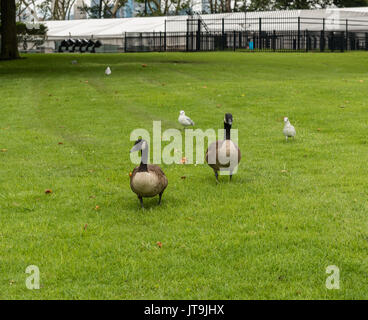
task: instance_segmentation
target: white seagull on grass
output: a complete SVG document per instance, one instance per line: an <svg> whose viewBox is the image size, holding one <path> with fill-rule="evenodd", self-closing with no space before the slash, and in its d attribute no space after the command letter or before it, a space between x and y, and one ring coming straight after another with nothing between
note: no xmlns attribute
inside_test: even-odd
<svg viewBox="0 0 368 320"><path fill-rule="evenodd" d="M284 117L284 126L283 133L285 136L287 141L289 137L295 138L296 132L296 131L293 125L292 125L287 117Z"/></svg>
<svg viewBox="0 0 368 320"><path fill-rule="evenodd" d="M186 116L184 111L180 111L180 114L178 119L179 123L185 127L192 126L194 126L194 122L187 116Z"/></svg>
<svg viewBox="0 0 368 320"><path fill-rule="evenodd" d="M106 76L107 75L111 75L111 71L110 67L107 67L105 71Z"/></svg>

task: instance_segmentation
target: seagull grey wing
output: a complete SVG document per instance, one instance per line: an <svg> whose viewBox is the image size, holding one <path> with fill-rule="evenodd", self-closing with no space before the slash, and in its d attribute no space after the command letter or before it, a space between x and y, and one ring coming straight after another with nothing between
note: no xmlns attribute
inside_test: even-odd
<svg viewBox="0 0 368 320"><path fill-rule="evenodd" d="M188 117L186 117L186 119L189 125L193 125L194 127L194 123L193 120L192 120Z"/></svg>

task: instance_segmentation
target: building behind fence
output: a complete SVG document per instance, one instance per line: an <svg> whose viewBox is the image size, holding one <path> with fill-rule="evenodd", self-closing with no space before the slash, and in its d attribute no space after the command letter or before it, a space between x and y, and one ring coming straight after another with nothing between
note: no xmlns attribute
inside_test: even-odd
<svg viewBox="0 0 368 320"><path fill-rule="evenodd" d="M302 52L315 51L329 52L331 51L368 50L368 8L362 8L350 9L299 10L264 12L244 12L221 14L143 18L94 20L67 22L50 22L50 33L46 42L46 47L51 51L85 51L75 46L64 48L60 46L63 40L74 39L79 43L84 43L90 39L98 40L102 43L101 47L96 48L95 52L148 52L181 51L185 52L227 50L241 50L253 52L262 51L298 51Z"/></svg>
<svg viewBox="0 0 368 320"><path fill-rule="evenodd" d="M292 17L271 17L247 18L246 12L237 17L204 19L200 17L188 18L184 20L166 20L164 32L125 33L124 52L171 51L201 51L234 50L241 49L251 51L335 51L358 50L368 50L368 21L355 19Z"/></svg>

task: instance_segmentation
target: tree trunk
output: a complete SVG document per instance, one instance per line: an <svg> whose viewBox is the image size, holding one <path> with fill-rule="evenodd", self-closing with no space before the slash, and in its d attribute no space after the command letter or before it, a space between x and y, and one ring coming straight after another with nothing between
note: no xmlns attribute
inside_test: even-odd
<svg viewBox="0 0 368 320"><path fill-rule="evenodd" d="M226 0L225 3L225 11L228 12L232 12L231 7L231 0Z"/></svg>
<svg viewBox="0 0 368 320"><path fill-rule="evenodd" d="M98 18L101 19L102 17L102 8L103 10L102 5L102 0L100 0L98 12Z"/></svg>
<svg viewBox="0 0 368 320"><path fill-rule="evenodd" d="M15 0L0 0L1 2L1 53L0 58L10 60L19 58L18 45L17 39L16 24L16 9Z"/></svg>

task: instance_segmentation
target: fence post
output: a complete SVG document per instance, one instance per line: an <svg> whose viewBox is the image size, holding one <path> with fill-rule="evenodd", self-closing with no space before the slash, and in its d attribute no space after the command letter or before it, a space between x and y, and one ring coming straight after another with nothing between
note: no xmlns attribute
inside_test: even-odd
<svg viewBox="0 0 368 320"><path fill-rule="evenodd" d="M344 52L345 40L344 42L345 38L345 32L343 31L341 32L340 43L340 48L341 52Z"/></svg>
<svg viewBox="0 0 368 320"><path fill-rule="evenodd" d="M276 49L276 34L275 30L273 30L272 43L272 50L275 51Z"/></svg>
<svg viewBox="0 0 368 320"><path fill-rule="evenodd" d="M262 46L261 44L261 40L262 24L262 20L263 19L259 18L259 33L258 38L259 42L258 47L259 50L263 48L260 47Z"/></svg>
<svg viewBox="0 0 368 320"><path fill-rule="evenodd" d="M225 31L224 18L222 18L222 50L226 49L225 48Z"/></svg>
<svg viewBox="0 0 368 320"><path fill-rule="evenodd" d="M305 30L305 36L306 48L306 52L310 51L309 50L309 34L308 30Z"/></svg>
<svg viewBox="0 0 368 320"><path fill-rule="evenodd" d="M167 22L165 19L164 30L164 51L166 51L166 37L167 27L166 22Z"/></svg>
<svg viewBox="0 0 368 320"><path fill-rule="evenodd" d="M200 19L198 19L197 24L197 43L196 50L199 51L201 50L201 23Z"/></svg>
<svg viewBox="0 0 368 320"><path fill-rule="evenodd" d="M301 30L300 25L300 17L298 17L298 36L297 45L297 49L300 50L300 41L301 33L300 35Z"/></svg>
<svg viewBox="0 0 368 320"><path fill-rule="evenodd" d="M368 51L368 33L365 33L365 50Z"/></svg>
<svg viewBox="0 0 368 320"><path fill-rule="evenodd" d="M186 51L189 51L189 19L187 19L187 23L186 38Z"/></svg>
<svg viewBox="0 0 368 320"><path fill-rule="evenodd" d="M348 19L346 19L346 42L345 40L346 46L346 50L348 50Z"/></svg>
<svg viewBox="0 0 368 320"><path fill-rule="evenodd" d="M159 36L160 34L159 43L159 52L163 51L162 50L162 33L160 30Z"/></svg>
<svg viewBox="0 0 368 320"><path fill-rule="evenodd" d="M126 33L125 31L124 38L124 52L126 52L127 46Z"/></svg>
<svg viewBox="0 0 368 320"><path fill-rule="evenodd" d="M237 50L236 49L236 32L234 29L233 34L233 51Z"/></svg>
<svg viewBox="0 0 368 320"><path fill-rule="evenodd" d="M335 47L335 43L334 30L333 32L332 30L331 35L330 42L331 40L330 47L332 52L334 51Z"/></svg>
<svg viewBox="0 0 368 320"><path fill-rule="evenodd" d="M321 32L320 45L320 51L323 52L325 48L325 18L323 18L323 28Z"/></svg>

